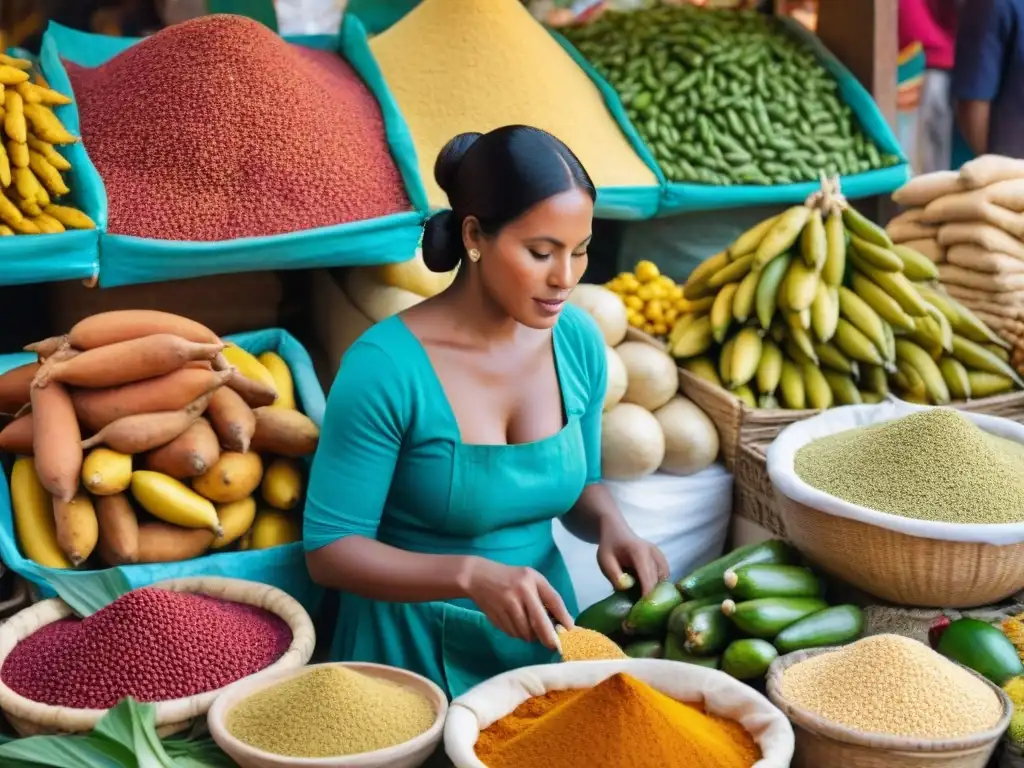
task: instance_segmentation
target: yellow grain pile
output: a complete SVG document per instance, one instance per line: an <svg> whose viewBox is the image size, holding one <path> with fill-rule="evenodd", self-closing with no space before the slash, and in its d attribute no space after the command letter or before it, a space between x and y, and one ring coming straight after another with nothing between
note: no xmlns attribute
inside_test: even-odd
<svg viewBox="0 0 1024 768"><path fill-rule="evenodd" d="M606 107L599 91L586 75L518 0L425 0L399 22L369 43L386 80L410 128L430 204L444 207L449 201L433 179L433 165L440 149L456 134L471 131L486 132L505 125L524 124L544 129L561 139L577 154L598 187L653 186L657 180L629 144Z"/></svg>

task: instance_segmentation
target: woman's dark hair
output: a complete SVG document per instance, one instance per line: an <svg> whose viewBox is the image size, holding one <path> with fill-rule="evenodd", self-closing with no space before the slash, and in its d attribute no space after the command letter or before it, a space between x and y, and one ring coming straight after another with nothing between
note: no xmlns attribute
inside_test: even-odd
<svg viewBox="0 0 1024 768"><path fill-rule="evenodd" d="M579 160L563 142L545 131L530 126L514 125L496 129L486 134L462 133L450 140L440 152L434 166L434 178L448 196L451 209L434 214L426 223L422 246L423 259L428 268L435 272L446 272L455 268L465 253L461 226L466 217L475 216L484 234L493 235L539 202L573 189L583 190L593 201L596 197L595 185Z"/></svg>

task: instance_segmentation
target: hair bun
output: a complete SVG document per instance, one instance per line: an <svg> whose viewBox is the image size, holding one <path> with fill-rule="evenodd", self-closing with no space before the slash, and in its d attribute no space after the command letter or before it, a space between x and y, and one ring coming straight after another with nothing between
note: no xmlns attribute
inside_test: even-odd
<svg viewBox="0 0 1024 768"><path fill-rule="evenodd" d="M448 196L451 203L451 191L455 184L456 175L460 165L466 153L470 148L483 134L477 132L468 132L457 135L447 142L440 152L434 166L434 176L437 183Z"/></svg>
<svg viewBox="0 0 1024 768"><path fill-rule="evenodd" d="M457 266L461 260L463 250L462 245L461 232L455 232L455 220L452 211L444 210L431 216L425 224L421 248L424 264L433 272L442 273L449 272Z"/></svg>

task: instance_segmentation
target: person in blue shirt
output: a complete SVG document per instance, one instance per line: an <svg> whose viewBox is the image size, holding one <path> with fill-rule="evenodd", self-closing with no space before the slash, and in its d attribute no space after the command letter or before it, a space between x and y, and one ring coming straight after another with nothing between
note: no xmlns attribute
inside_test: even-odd
<svg viewBox="0 0 1024 768"><path fill-rule="evenodd" d="M965 141L976 155L987 153L1024 158L1024 36L1024 0L974 0L964 6L959 25L953 74L952 92L956 105L957 125Z"/></svg>
<svg viewBox="0 0 1024 768"><path fill-rule="evenodd" d="M554 622L570 627L577 610L570 576L553 539L552 520L559 517L575 535L598 544L597 558L608 581L619 585L625 572L635 573L646 593L670 573L664 554L632 532L601 479L601 423L607 384L606 346L593 318L566 301L586 271L596 190L577 157L556 137L533 127L509 126L485 134L460 134L441 150L434 172L452 207L428 219L421 248L425 264L435 272L459 271L446 291L372 327L347 351L330 393L319 446L311 471L304 517L304 543L312 579L342 593L332 658L382 663L419 672L454 696L508 669L551 661L558 642Z"/></svg>

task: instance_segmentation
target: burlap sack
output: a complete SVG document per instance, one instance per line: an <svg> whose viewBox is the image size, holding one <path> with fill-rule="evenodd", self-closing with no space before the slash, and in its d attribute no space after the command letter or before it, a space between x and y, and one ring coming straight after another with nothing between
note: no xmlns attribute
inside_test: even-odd
<svg viewBox="0 0 1024 768"><path fill-rule="evenodd" d="M946 251L934 237L925 239L914 239L903 242L900 244L917 251L930 259L933 263L940 264L947 261Z"/></svg>
<svg viewBox="0 0 1024 768"><path fill-rule="evenodd" d="M951 246L946 253L946 259L949 264L964 268L986 273L1024 273L1024 260L1017 259L1004 253L993 253L985 250L978 245L968 243Z"/></svg>
<svg viewBox="0 0 1024 768"><path fill-rule="evenodd" d="M938 265L940 279L943 284L952 284L997 293L1016 291L1024 291L1024 274L987 274L949 264Z"/></svg>
<svg viewBox="0 0 1024 768"><path fill-rule="evenodd" d="M1024 178L1024 160L995 155L986 154L970 161L961 167L959 174L961 182L964 186L970 189L978 189L1001 181L1018 178Z"/></svg>
<svg viewBox="0 0 1024 768"><path fill-rule="evenodd" d="M926 209L922 208L914 208L908 210L891 220L885 229L894 242L899 243L921 239L935 239L939 227L935 224L924 222L923 216Z"/></svg>
<svg viewBox="0 0 1024 768"><path fill-rule="evenodd" d="M954 193L963 189L959 173L955 171L939 171L914 177L909 182L892 194L892 200L901 206L908 208L925 206L932 201L944 195Z"/></svg>
<svg viewBox="0 0 1024 768"><path fill-rule="evenodd" d="M1014 320L1008 320L1000 316L991 314L980 309L978 310L973 310L977 317L984 322L1001 337L1005 339L1016 346L1024 337L1024 324Z"/></svg>
<svg viewBox="0 0 1024 768"><path fill-rule="evenodd" d="M982 311L1007 321L1024 321L1024 305L1002 304L986 300L969 299L961 302L962 304L973 312Z"/></svg>
<svg viewBox="0 0 1024 768"><path fill-rule="evenodd" d="M989 201L1006 209L1016 212L1024 212L1024 178L1015 178L990 185L983 190Z"/></svg>
<svg viewBox="0 0 1024 768"><path fill-rule="evenodd" d="M980 189L943 196L930 203L923 211L922 220L935 225L946 223L975 221L987 223L999 228L1019 238L1024 234L1024 215L1001 207L989 201L986 197L986 190Z"/></svg>
<svg viewBox="0 0 1024 768"><path fill-rule="evenodd" d="M938 239L939 244L947 248L953 245L964 243L973 243L990 252L1004 253L1015 258L1024 260L1024 242L996 227L988 224L977 222L957 222L943 225L939 230Z"/></svg>
<svg viewBox="0 0 1024 768"><path fill-rule="evenodd" d="M978 302L990 302L1001 305L1012 306L1024 306L1024 291L997 293L993 293L988 291L956 285L950 283L943 286L949 295L961 302L966 306Z"/></svg>

